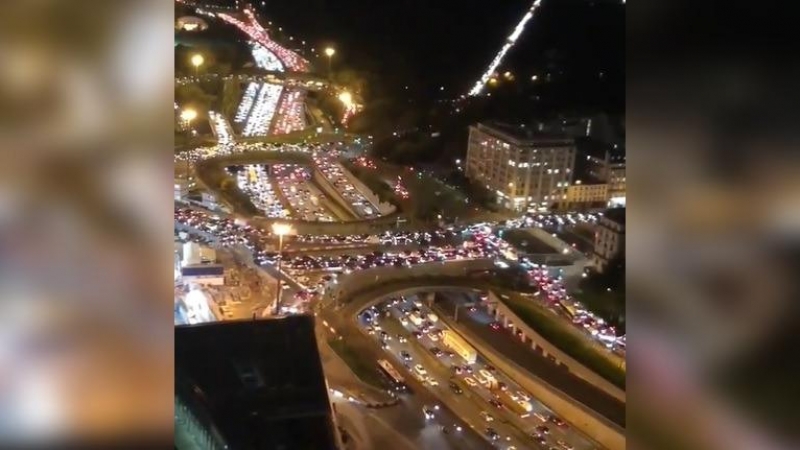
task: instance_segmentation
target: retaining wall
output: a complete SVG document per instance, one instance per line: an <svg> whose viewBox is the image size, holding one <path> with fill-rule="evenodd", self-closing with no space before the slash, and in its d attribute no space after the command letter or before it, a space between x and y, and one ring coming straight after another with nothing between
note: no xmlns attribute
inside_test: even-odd
<svg viewBox="0 0 800 450"><path fill-rule="evenodd" d="M625 430L576 400L498 354L489 346L468 333L454 327L460 335L472 345L496 367L510 376L526 390L560 416L597 442L610 450L624 450L626 445L625 438ZM387 282L408 280L420 276L463 276L466 271L481 266L491 267L494 263L490 260L475 260L452 264L425 264L400 271L392 268L378 268L361 271L355 276L341 277L336 288L326 292L326 302L332 296L340 298L344 295L358 292ZM445 288L425 286L416 288L398 289L398 293L406 293L435 290ZM440 318L453 325L445 314L439 314ZM370 306L366 303L358 306L358 309Z"/></svg>
<svg viewBox="0 0 800 450"><path fill-rule="evenodd" d="M529 326L498 298L493 292L489 292L489 296L490 310L494 313L497 318L501 317L505 318L512 324L514 328L521 330L524 335L547 354L552 356L560 363L567 367L572 373L596 386L611 396L623 402L626 400L626 393L622 390L549 342Z"/></svg>
<svg viewBox="0 0 800 450"><path fill-rule="evenodd" d="M356 177L339 162L335 162L345 176L350 182L372 205L376 207L382 216L393 214L396 210L396 206L389 203L380 201L376 194L360 180Z"/></svg>
<svg viewBox="0 0 800 450"><path fill-rule="evenodd" d="M331 201L335 202L340 206L354 218L358 218L359 216L354 209L352 205L345 201L341 194L336 190L331 181L326 178L316 166L313 166L311 171L313 180Z"/></svg>
<svg viewBox="0 0 800 450"><path fill-rule="evenodd" d="M446 322L495 367L508 375L535 398L548 406L551 410L604 447L610 450L624 450L626 446L625 430L614 424L566 394L520 367L515 363L500 355L491 347L473 335L469 331L457 328L445 314L440 314L440 319Z"/></svg>

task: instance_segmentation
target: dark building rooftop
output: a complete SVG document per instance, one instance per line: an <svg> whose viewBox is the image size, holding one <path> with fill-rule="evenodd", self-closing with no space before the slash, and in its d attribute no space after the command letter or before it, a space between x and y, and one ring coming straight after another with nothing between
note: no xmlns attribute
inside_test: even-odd
<svg viewBox="0 0 800 450"><path fill-rule="evenodd" d="M574 139L565 134L542 132L531 126L514 125L497 122L477 123L477 128L498 138L512 142L521 145L535 144L536 145L570 145L574 144Z"/></svg>
<svg viewBox="0 0 800 450"><path fill-rule="evenodd" d="M615 164L624 164L626 161L625 147L618 147L611 150L609 156L609 161L612 165Z"/></svg>
<svg viewBox="0 0 800 450"><path fill-rule="evenodd" d="M576 140L577 149L581 155L587 155L600 160L605 160L606 156L613 148L613 146L591 138L582 137Z"/></svg>
<svg viewBox="0 0 800 450"><path fill-rule="evenodd" d="M624 228L626 219L625 208L614 208L606 210L603 214L603 216L608 219L623 226Z"/></svg>
<svg viewBox="0 0 800 450"><path fill-rule="evenodd" d="M196 276L223 276L224 272L224 266L220 264L202 264L198 265L186 266L181 268L181 275L185 277Z"/></svg>
<svg viewBox="0 0 800 450"><path fill-rule="evenodd" d="M279 319L235 321L175 327L175 389L177 397L187 406L210 433L220 437L230 450L247 449L336 449L335 427L314 331L314 318L310 316L295 316Z"/></svg>

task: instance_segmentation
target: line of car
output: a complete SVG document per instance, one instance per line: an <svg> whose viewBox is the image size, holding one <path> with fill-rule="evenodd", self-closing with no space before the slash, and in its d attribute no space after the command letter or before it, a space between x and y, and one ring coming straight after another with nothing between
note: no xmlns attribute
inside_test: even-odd
<svg viewBox="0 0 800 450"><path fill-rule="evenodd" d="M367 219L380 217L381 213L377 209L355 186L346 173L346 169L339 163L330 159L326 156L319 154L314 156L315 165L323 175L334 187L344 200L351 205L354 211L362 218Z"/></svg>
<svg viewBox="0 0 800 450"><path fill-rule="evenodd" d="M441 333L441 329L433 326L433 322L429 320L421 320L418 325L412 324L408 321L408 316L414 314L425 316L432 313L426 312L423 303L417 299L409 305L404 298L396 298L388 301L384 310L377 305L361 313L360 318L367 323L368 334L376 334L384 349L388 349L387 341L391 341L393 337L386 331L381 329L380 322L387 311L407 329L417 328L410 332L417 340ZM489 365L483 364L475 368L462 362L450 365L454 375L463 377L448 380L448 386L455 395L463 394L463 387L456 381L461 380L472 389L479 389L484 383L475 380L496 379L497 373L496 369ZM564 430L568 429L568 425L560 418L551 413L534 412L533 416L541 422L530 434L530 438L541 445L548 445L550 428L544 424L554 425ZM401 349L397 354L398 359L403 362L420 381L431 386L437 386L439 382L432 381L429 372L420 362L415 362L413 357L407 349ZM420 341L420 344L447 366L445 358L454 360L459 358L452 353L434 346L428 347ZM502 380L496 383L500 390L509 391L508 395L521 401L530 401L529 395L518 389L512 393ZM573 446L562 439L556 439L551 449L571 450ZM496 398L490 397L487 401L498 410L506 409L505 405ZM480 415L487 424L496 420L488 411L481 411ZM506 440L488 431L490 427L485 430L486 437L494 442ZM400 340L401 334L394 338ZM400 313L393 316L391 312ZM423 333L424 328L427 332Z"/></svg>
<svg viewBox="0 0 800 450"><path fill-rule="evenodd" d="M294 256L285 253L284 262L287 269L297 271L312 271L316 270L347 273L357 270L378 267L389 267L402 268L429 262L474 258L494 258L502 256L502 242L485 231L490 226L483 224L470 226L471 234L461 235L461 245L443 244L437 247L432 244L455 239L454 231L442 230L436 233L396 233L387 232L377 236L355 236L342 238L349 243L377 239L381 242L418 239L422 249L396 252L375 252L367 254L350 255ZM197 227L204 231L214 233L228 239L228 243L245 244L255 255L256 261L261 264L274 264L278 253L263 250L265 230L259 230L247 224L238 224L227 218L214 218L199 211L187 209L176 209L175 215L176 221ZM545 276L543 268L531 270L532 280L540 285L552 306L557 306L562 300L571 302L578 313L579 326L586 330L589 337L600 341L614 351L624 354L625 338L616 336L614 330L606 326L579 304L568 298L562 282ZM326 236L327 239L341 242L341 237ZM307 237L298 237L301 241L308 242ZM492 328L499 329L500 324L493 324Z"/></svg>

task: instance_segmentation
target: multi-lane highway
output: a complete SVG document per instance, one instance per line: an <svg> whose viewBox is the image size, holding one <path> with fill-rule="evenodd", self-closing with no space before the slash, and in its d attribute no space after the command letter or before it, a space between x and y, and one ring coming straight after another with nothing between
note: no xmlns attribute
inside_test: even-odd
<svg viewBox="0 0 800 450"><path fill-rule="evenodd" d="M477 296L466 293L456 293L451 291L438 293L437 310L454 318L456 305L459 305L459 323L480 339L488 344L498 352L549 383L613 422L621 427L625 427L625 403L613 397L597 387L557 365L553 361L534 351L530 346L523 343L505 328L493 329L489 326L494 319L479 302L473 312L463 305L477 302Z"/></svg>
<svg viewBox="0 0 800 450"><path fill-rule="evenodd" d="M509 378L492 367L478 354L475 363L470 363L454 352L449 351L441 336L449 327L438 320L422 298L416 295L404 297L389 297L386 302L373 307L358 315L358 325L384 350L386 359L419 385L423 385L452 409L473 429L498 448L531 448L592 449L596 446L589 439L562 422L548 409L525 392ZM513 412L508 404L498 403L498 398L508 395L528 406Z"/></svg>
<svg viewBox="0 0 800 450"><path fill-rule="evenodd" d="M455 373L453 366L462 364L451 356L436 356L429 350L440 339L429 333L414 339L412 325L401 323L401 311L396 306L389 309L390 317L382 319L390 336L403 335L408 342L386 341L386 349L372 336L362 333L366 343L357 347L370 361L386 358L405 374L414 394L403 396L401 405L382 411L369 411L370 420L389 420L408 437L419 440L412 445L422 448L480 448L490 443L500 448L588 449L596 447L586 437L566 425L562 428L543 405L530 398L531 410L524 419L504 407L492 406L498 391L482 385L477 374ZM195 210L182 210L175 215L179 223L193 226L229 245L238 245L275 277L284 279L283 311L291 313L308 310L320 296L332 291L345 292L335 287L335 277L330 267L339 268L348 280L347 273L356 272L353 279L360 279L364 269L371 269L367 286L377 284L385 272L387 281L399 273L398 269L456 267L460 258L469 267L471 258L499 257L499 241L490 234L469 229L467 233L437 232L445 242L436 252L430 252L432 235L418 234L416 239L407 233L390 233L352 238L329 237L329 242L317 236L302 236L292 242L301 253L318 247L318 257L287 252L283 260L284 273L277 273L274 262L278 253L264 250L270 239L255 227L230 219L210 216ZM510 358L523 364L527 369L618 423L624 425L624 404L604 404L585 399L592 394L589 384L585 398L573 393L578 380L546 360L535 360L530 366L531 352L503 331L489 330L479 311L464 324ZM321 315L340 331L355 327L356 310L326 308ZM407 346L408 357L425 367L426 376L423 380L413 379L414 366L402 367L401 346ZM495 374L495 378L520 399L519 387L502 374ZM441 406L434 426L432 418L425 419L423 408L438 402ZM394 248L387 252L371 249L407 241L407 248ZM480 357L473 370L488 370ZM482 259L482 270L492 266L492 260ZM391 410L405 411L397 417L380 418L394 414ZM348 344L354 343L353 336L348 336ZM455 270L462 278L465 270ZM430 379L436 380L437 385L431 386ZM449 427L443 431L438 425ZM457 388L449 386L452 380ZM421 239L429 243L423 246Z"/></svg>

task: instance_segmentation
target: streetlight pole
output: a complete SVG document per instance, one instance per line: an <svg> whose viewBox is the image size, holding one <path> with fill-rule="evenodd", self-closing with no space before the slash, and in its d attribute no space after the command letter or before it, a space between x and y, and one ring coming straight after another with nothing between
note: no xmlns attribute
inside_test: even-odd
<svg viewBox="0 0 800 450"><path fill-rule="evenodd" d="M272 228L273 233L279 237L278 269L278 280L275 310L276 315L280 313L280 305L282 293L282 261L283 239L284 235L290 234L293 231L291 225L279 223L273 223Z"/></svg>
<svg viewBox="0 0 800 450"><path fill-rule="evenodd" d="M277 287L276 308L276 315L280 313L280 305L282 294L282 260L283 238L283 234L279 234L279 242L278 265L278 283Z"/></svg>
<svg viewBox="0 0 800 450"><path fill-rule="evenodd" d="M204 63L204 59L202 55L198 53L199 54L194 54L191 59L191 62L195 69L195 78L197 78L199 73L199 67Z"/></svg>
<svg viewBox="0 0 800 450"><path fill-rule="evenodd" d="M191 124L193 120L198 116L197 112L193 109L184 109L180 115L180 119L184 121L187 133L191 136Z"/></svg>
<svg viewBox="0 0 800 450"><path fill-rule="evenodd" d="M325 49L325 53L328 58L328 74L329 80L332 76L332 58L335 54L336 52L334 48L330 47L329 47Z"/></svg>

